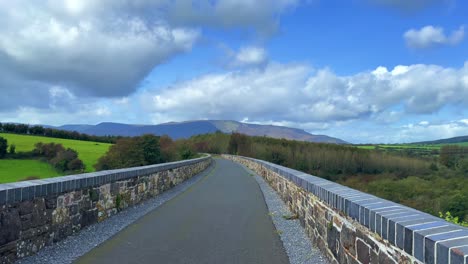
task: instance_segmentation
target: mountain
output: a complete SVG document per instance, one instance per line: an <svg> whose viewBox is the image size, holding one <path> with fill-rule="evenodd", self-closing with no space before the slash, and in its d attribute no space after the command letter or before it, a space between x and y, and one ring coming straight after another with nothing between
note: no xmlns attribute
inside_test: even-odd
<svg viewBox="0 0 468 264"><path fill-rule="evenodd" d="M460 137L455 137L444 139L442 139L430 141L416 142L411 144L444 144L461 143L468 142L468 136L458 136Z"/></svg>
<svg viewBox="0 0 468 264"><path fill-rule="evenodd" d="M349 144L341 139L331 137L324 135L313 135L301 129L269 125L261 125L244 123L235 121L217 120L195 120L197 121L173 122L154 125L140 125L126 124L106 122L95 125L64 125L56 128L60 129L101 136L108 135L133 136L138 136L144 134L168 135L174 139L185 138L200 134L211 133L218 131L225 133L231 133L236 132L254 136L264 136L314 142L318 142L340 144Z"/></svg>

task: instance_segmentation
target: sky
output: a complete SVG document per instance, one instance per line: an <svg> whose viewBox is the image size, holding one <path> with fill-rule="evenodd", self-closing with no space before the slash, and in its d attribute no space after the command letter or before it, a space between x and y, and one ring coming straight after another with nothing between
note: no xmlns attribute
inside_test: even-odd
<svg viewBox="0 0 468 264"><path fill-rule="evenodd" d="M465 35L468 28L468 2L463 0L225 0L118 0L76 0L14 1L0 0L0 122L58 125L69 124L96 124L102 122L118 122L132 124L157 124L166 122L205 119L237 120L250 123L279 125L301 128L313 134L326 134L354 143L404 143L468 135L468 41Z"/></svg>

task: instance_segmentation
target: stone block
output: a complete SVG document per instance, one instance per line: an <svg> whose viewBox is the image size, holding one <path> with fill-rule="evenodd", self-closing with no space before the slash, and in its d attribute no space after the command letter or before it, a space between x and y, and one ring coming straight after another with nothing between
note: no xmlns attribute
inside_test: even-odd
<svg viewBox="0 0 468 264"><path fill-rule="evenodd" d="M425 251L424 256L424 261L427 263L431 264L435 263L435 258L437 253L435 245L447 240L457 240L468 237L468 230L459 230L461 231L456 231L447 233L434 235L430 235L425 237L425 243L424 247Z"/></svg>
<svg viewBox="0 0 468 264"><path fill-rule="evenodd" d="M348 227L347 225L343 225L340 234L340 239L342 246L348 250L348 251L354 255L356 251L355 246L356 240L356 236L355 231L349 228Z"/></svg>
<svg viewBox="0 0 468 264"><path fill-rule="evenodd" d="M466 238L462 238L443 242L437 243L436 248L436 256L437 263L448 263L450 258L450 249L457 248L466 247L464 246L468 247L468 237Z"/></svg>
<svg viewBox="0 0 468 264"><path fill-rule="evenodd" d="M447 226L447 222L439 220L433 217L428 217L421 219L400 222L396 224L397 229L396 232L397 233L396 240L396 245L400 248L405 250L408 254L413 255L413 232L416 230L421 230L436 227L440 227Z"/></svg>
<svg viewBox="0 0 468 264"><path fill-rule="evenodd" d="M0 245L1 245L17 240L19 237L21 226L21 221L18 209L10 208L0 213Z"/></svg>
<svg viewBox="0 0 468 264"><path fill-rule="evenodd" d="M371 263L370 262L370 247L361 240L359 238L356 242L357 259L358 259L360 263L367 264Z"/></svg>
<svg viewBox="0 0 468 264"><path fill-rule="evenodd" d="M331 227L328 228L327 233L327 243L328 247L336 259L338 256L338 251L340 243L340 233L332 224Z"/></svg>
<svg viewBox="0 0 468 264"><path fill-rule="evenodd" d="M19 215L31 214L33 212L34 204L32 201L26 201L21 203L20 203L18 207L19 209Z"/></svg>
<svg viewBox="0 0 468 264"><path fill-rule="evenodd" d="M425 242L425 237L429 235L437 234L441 234L458 230L461 230L461 228L451 225L446 225L448 226L431 227L421 230L415 230L413 233L413 256L417 258L419 260L423 262L426 260L424 260Z"/></svg>
<svg viewBox="0 0 468 264"><path fill-rule="evenodd" d="M468 246L465 246L461 247L457 247L450 250L450 263L448 264L465 264L468 257Z"/></svg>

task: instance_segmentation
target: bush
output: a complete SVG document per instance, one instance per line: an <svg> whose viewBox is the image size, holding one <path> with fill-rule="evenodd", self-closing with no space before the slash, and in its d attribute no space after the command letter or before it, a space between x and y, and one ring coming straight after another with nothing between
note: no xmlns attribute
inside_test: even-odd
<svg viewBox="0 0 468 264"><path fill-rule="evenodd" d="M165 161L162 157L160 148L159 137L149 134L139 137L129 138L125 138L117 140L116 144L112 145L104 156L100 158L98 162L95 166L96 170L104 170L121 168L141 166L160 163Z"/></svg>
<svg viewBox="0 0 468 264"><path fill-rule="evenodd" d="M81 160L77 158L76 158L72 160L68 163L68 170L73 171L83 171L85 167L85 166Z"/></svg>
<svg viewBox="0 0 468 264"><path fill-rule="evenodd" d="M16 152L16 146L13 144L9 146L9 154L10 154L14 155Z"/></svg>
<svg viewBox="0 0 468 264"><path fill-rule="evenodd" d="M84 169L84 165L82 161L78 159L78 153L70 148L66 149L60 144L51 143L45 144L40 142L35 145L33 152L35 156L43 157L53 166L58 170L63 172L72 171L81 171Z"/></svg>
<svg viewBox="0 0 468 264"><path fill-rule="evenodd" d="M1 137L0 138L0 158L4 158L7 153L7 146L8 148L7 140L5 138Z"/></svg>

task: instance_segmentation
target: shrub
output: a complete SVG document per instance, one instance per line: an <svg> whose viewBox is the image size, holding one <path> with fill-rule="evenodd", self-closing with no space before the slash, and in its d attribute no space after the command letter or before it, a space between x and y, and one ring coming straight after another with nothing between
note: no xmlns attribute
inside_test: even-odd
<svg viewBox="0 0 468 264"><path fill-rule="evenodd" d="M40 142L35 145L35 149L33 151L33 155L43 157L58 170L63 172L70 171L81 171L84 169L84 165L82 161L78 159L78 155L77 152L70 148L66 149L60 144L51 143L45 144Z"/></svg>
<svg viewBox="0 0 468 264"><path fill-rule="evenodd" d="M16 153L16 146L13 144L12 143L9 147L9 154L13 154L12 155Z"/></svg>
<svg viewBox="0 0 468 264"><path fill-rule="evenodd" d="M4 158L7 153L7 146L8 148L7 140L5 138L1 137L0 138L0 158Z"/></svg>
<svg viewBox="0 0 468 264"><path fill-rule="evenodd" d="M165 161L162 157L160 148L159 137L148 134L140 137L128 138L124 138L117 140L116 144L112 145L104 156L100 158L98 162L95 166L96 170L104 170L121 168L141 166L160 163Z"/></svg>

